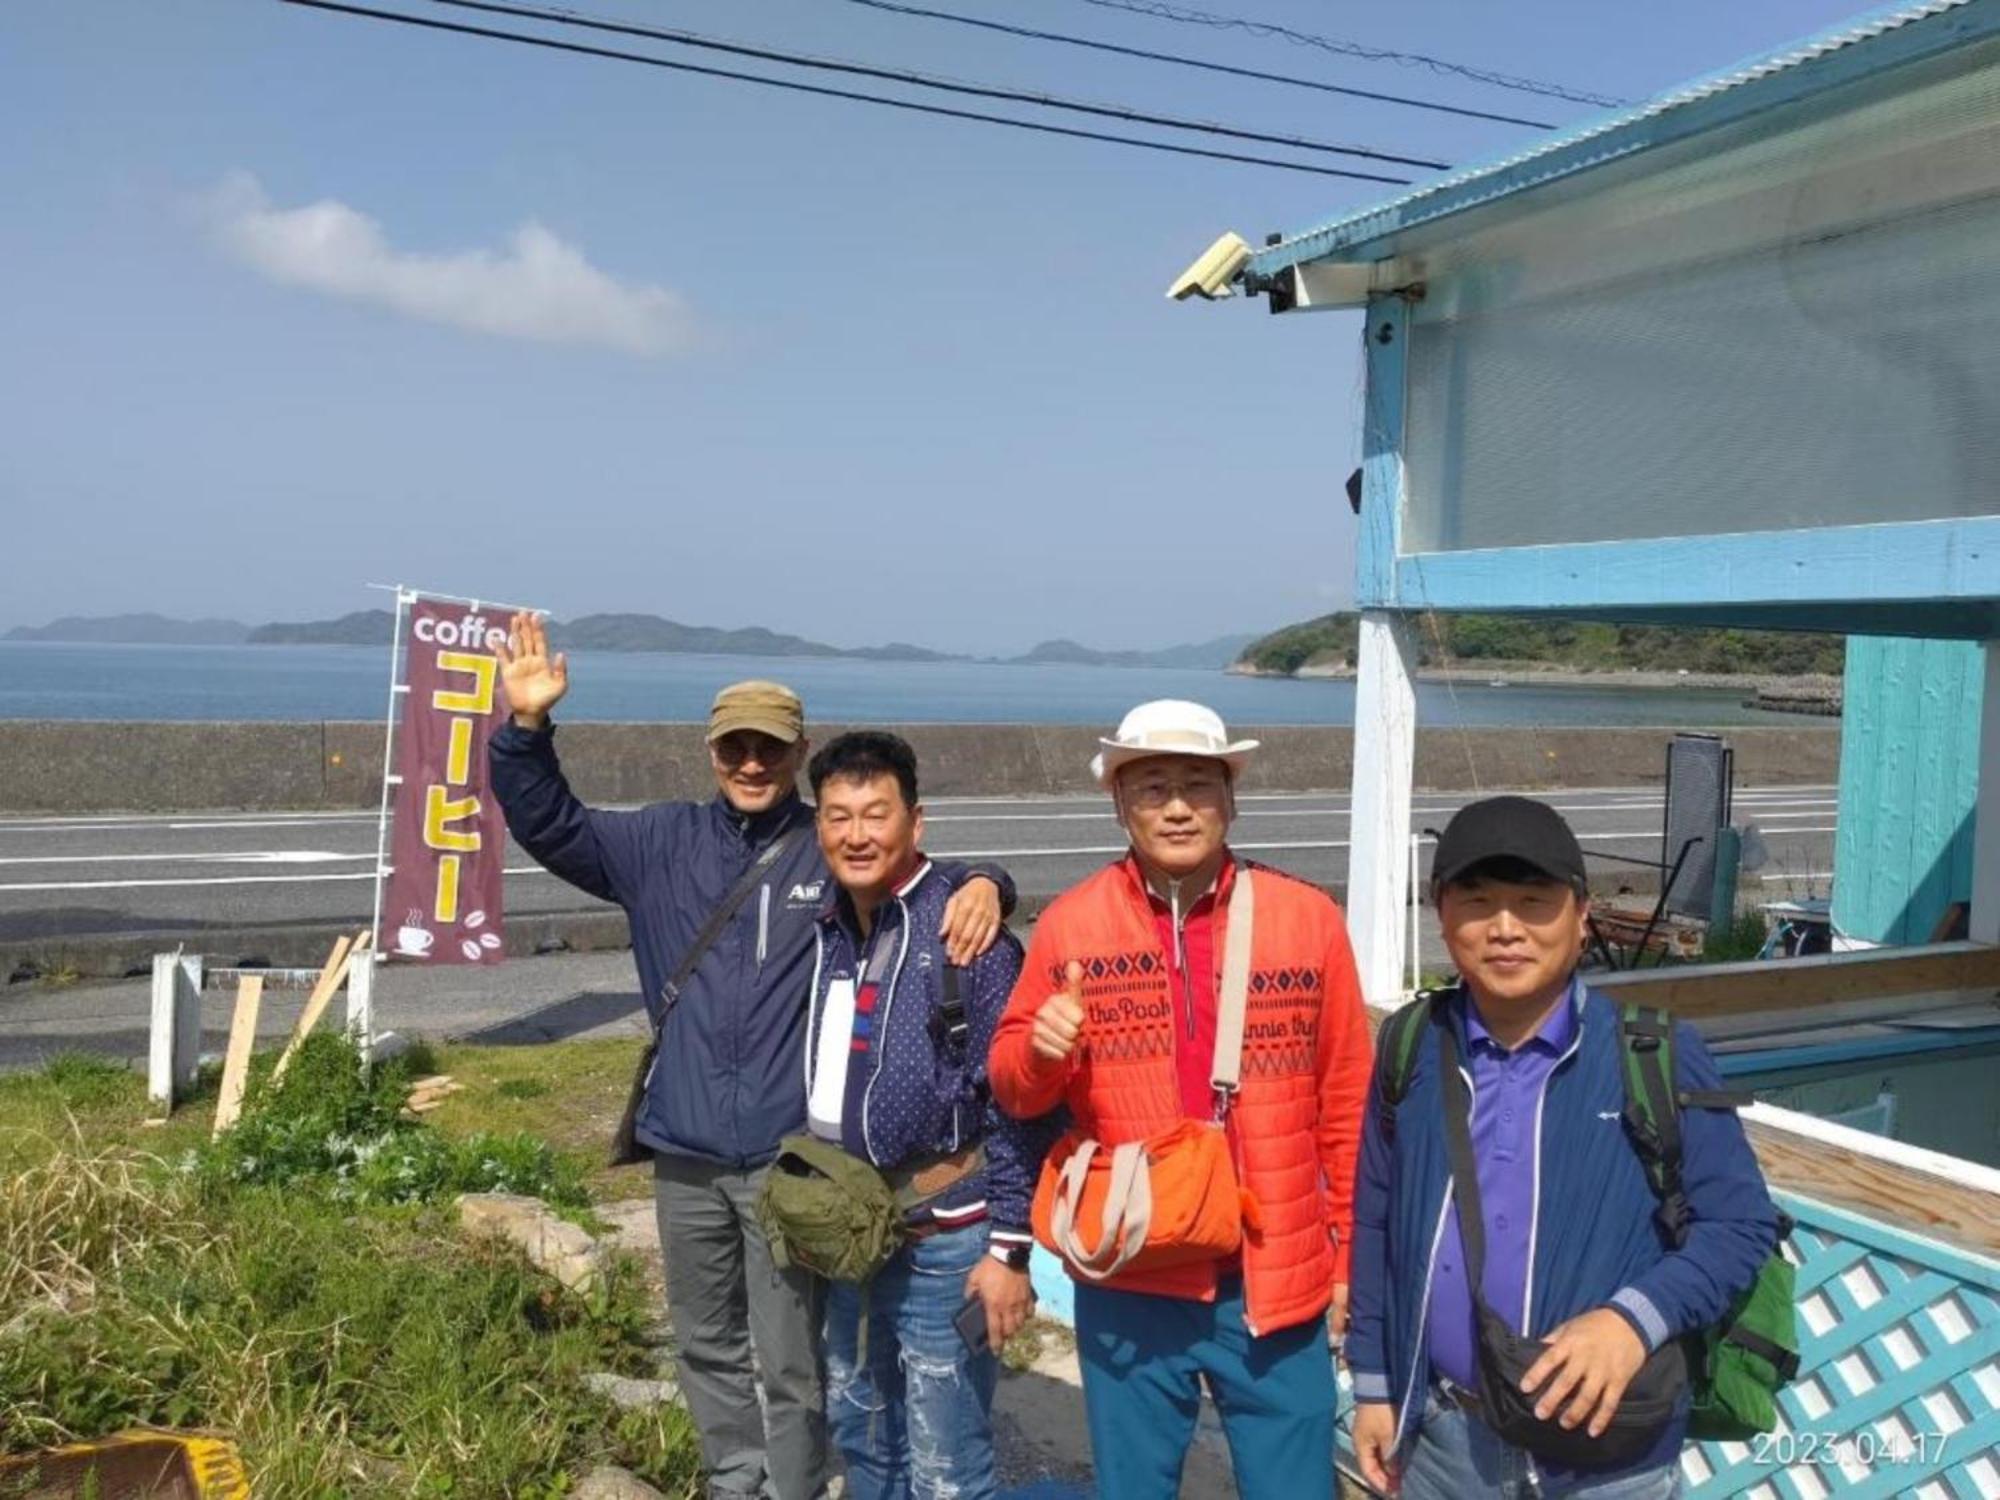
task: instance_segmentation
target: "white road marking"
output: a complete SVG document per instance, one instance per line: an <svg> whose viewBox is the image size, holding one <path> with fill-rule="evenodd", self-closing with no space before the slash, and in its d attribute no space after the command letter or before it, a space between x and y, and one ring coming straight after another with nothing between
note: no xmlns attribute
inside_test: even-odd
<svg viewBox="0 0 2000 1500"><path fill-rule="evenodd" d="M375 879L375 873L364 871L309 875L197 877L121 880L0 884L0 892L57 891L119 889L293 884L360 881ZM547 876L548 872L537 866L504 869L503 874L510 876Z"/></svg>
<svg viewBox="0 0 2000 1500"><path fill-rule="evenodd" d="M372 852L344 853L320 850L269 850L265 851L204 851L177 853L15 856L0 857L0 866L27 865L117 864L142 862L303 864L350 861L375 858Z"/></svg>

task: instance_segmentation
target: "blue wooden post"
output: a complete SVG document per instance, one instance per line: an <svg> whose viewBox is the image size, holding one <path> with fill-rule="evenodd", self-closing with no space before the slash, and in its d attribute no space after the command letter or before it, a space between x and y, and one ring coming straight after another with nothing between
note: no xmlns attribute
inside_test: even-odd
<svg viewBox="0 0 2000 1500"><path fill-rule="evenodd" d="M1356 590L1361 616L1359 628L1347 916L1364 997L1378 1004L1390 1003L1403 992L1415 721L1415 634L1396 606L1396 563L1405 493L1403 452L1408 302L1394 294L1371 297L1365 327L1367 377L1363 437L1363 493Z"/></svg>

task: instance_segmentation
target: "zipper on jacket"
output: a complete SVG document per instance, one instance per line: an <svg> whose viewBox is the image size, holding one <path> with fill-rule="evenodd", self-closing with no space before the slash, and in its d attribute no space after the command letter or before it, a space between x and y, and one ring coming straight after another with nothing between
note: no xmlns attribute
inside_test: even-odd
<svg viewBox="0 0 2000 1500"><path fill-rule="evenodd" d="M808 993L807 1035L802 1064L806 1093L809 1101L813 1085L817 1042L816 1033L820 1022L818 1003L824 956L825 933L822 927L815 922L814 937L814 964L811 984Z"/></svg>
<svg viewBox="0 0 2000 1500"><path fill-rule="evenodd" d="M771 885L767 882L760 887L758 933L756 961L760 971L766 959L768 944Z"/></svg>
<svg viewBox="0 0 2000 1500"><path fill-rule="evenodd" d="M904 898L898 896L896 904L902 924L896 960L885 991L879 995L879 1009L872 1027L871 1038L875 1045L874 1063L862 1096L861 1119L863 1144L871 1162L875 1161L875 1151L869 1133L869 1108L875 1083L879 1079L886 1056L890 1013L900 977L908 951L911 925L908 905Z"/></svg>
<svg viewBox="0 0 2000 1500"><path fill-rule="evenodd" d="M1413 1342L1410 1368L1411 1378L1403 1398L1391 1447L1392 1452L1398 1451L1402 1444L1417 1383L1415 1379L1416 1362L1424 1349L1428 1323L1428 1314L1435 1274L1435 1268L1444 1230L1454 1198L1454 1184L1447 1178L1435 1228L1423 1283L1415 1338Z"/></svg>

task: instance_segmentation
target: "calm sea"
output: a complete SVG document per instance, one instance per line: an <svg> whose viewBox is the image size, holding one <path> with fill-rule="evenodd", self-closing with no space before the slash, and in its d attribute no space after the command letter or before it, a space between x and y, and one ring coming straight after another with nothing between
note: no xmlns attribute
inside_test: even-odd
<svg viewBox="0 0 2000 1500"><path fill-rule="evenodd" d="M1133 704L1150 698L1185 697L1208 703L1232 723L1351 725L1355 692L1352 682L1248 678L1210 671L1041 665L1025 666L638 653L574 653L564 718L603 721L698 721L719 685L746 677L775 677L799 690L816 720L838 722L1018 722L1112 724ZM255 646L221 647L106 646L0 642L0 719L293 720L381 718L387 701L388 652L376 648ZM1600 725L1715 726L1798 720L1742 707L1738 692L1427 684L1419 686L1419 718L1425 725Z"/></svg>

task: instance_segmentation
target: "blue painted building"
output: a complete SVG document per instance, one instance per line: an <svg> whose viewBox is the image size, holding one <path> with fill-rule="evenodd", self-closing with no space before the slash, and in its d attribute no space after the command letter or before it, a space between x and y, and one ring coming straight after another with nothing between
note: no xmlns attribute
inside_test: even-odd
<svg viewBox="0 0 2000 1500"><path fill-rule="evenodd" d="M1979 728L1983 703L1982 651L1977 644L1960 641L1856 636L1848 642L1832 916L1838 932L1873 943L1903 945L1927 942L1955 905L1971 900L1974 822L1980 770Z"/></svg>
<svg viewBox="0 0 2000 1500"><path fill-rule="evenodd" d="M1990 1100L1993 995L2000 992L2000 769L2000 628L2000 0L1912 0L1273 243L1212 251L1200 289L1263 296L1278 313L1340 312L1329 333L1364 339L1363 485L1356 595L1361 614L1348 917L1368 997L1393 1005L1406 967L1417 624L1428 611L1499 611L1625 622L1844 632L1852 646L1838 869L1843 926L1907 950L1796 961L1784 982L1737 965L1678 972L1661 989L1732 1040L1730 1071L1782 1082L1833 1061L1825 1045L1872 1057L1917 1046L1964 1069L1952 1086ZM1691 1448L1683 1461L1694 1496L1920 1495L1929 1500L2000 1500L2000 1170L1762 1104L1752 1110L1760 1153L1795 1214L1805 1372L1785 1397L1782 1441ZM1969 902L1969 942L1927 947L1937 916L1953 898ZM1943 1007L1920 1043L1906 1024Z"/></svg>

